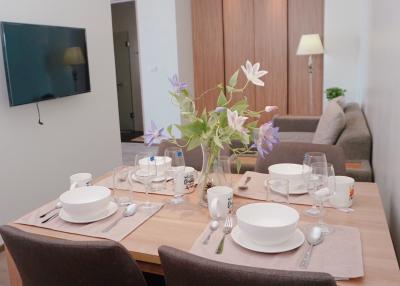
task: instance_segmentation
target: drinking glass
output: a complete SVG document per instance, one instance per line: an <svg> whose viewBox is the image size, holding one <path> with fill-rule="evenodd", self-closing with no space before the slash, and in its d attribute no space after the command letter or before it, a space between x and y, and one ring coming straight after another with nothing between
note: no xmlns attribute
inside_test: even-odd
<svg viewBox="0 0 400 286"><path fill-rule="evenodd" d="M166 166L166 157L162 156L154 156L153 154L155 165L156 175L154 179L152 180L151 185L151 190L155 192L157 192L165 189L166 187L167 175L168 177Z"/></svg>
<svg viewBox="0 0 400 286"><path fill-rule="evenodd" d="M267 193L266 200L269 201L269 198L272 191L281 195L286 198L286 203L290 205L289 188L289 180L285 179L268 179L267 181L266 179Z"/></svg>
<svg viewBox="0 0 400 286"><path fill-rule="evenodd" d="M174 185L173 183L174 197L170 200L174 204L179 204L184 202L183 195L184 195L185 187L184 176L185 178L185 162L182 149L175 146L166 148L164 153L166 158L171 158L171 166L167 173L173 177Z"/></svg>
<svg viewBox="0 0 400 286"><path fill-rule="evenodd" d="M333 166L329 163L317 162L311 165L312 170L311 172L310 179L313 183L313 187L310 191L310 195L316 200L319 207L320 212L318 224L324 234L329 234L333 232L332 227L325 223L324 224L323 218L325 213L324 208L324 202L327 201L334 195L336 187L335 182L335 175Z"/></svg>
<svg viewBox="0 0 400 286"><path fill-rule="evenodd" d="M313 182L310 178L311 172L311 166L312 164L317 162L326 163L327 161L325 153L317 152L308 152L304 154L303 167L303 175L304 185L308 192L309 191L314 188L313 187ZM305 213L306 214L310 216L318 216L319 214L319 210L316 206L316 202L314 199L312 208L306 210Z"/></svg>
<svg viewBox="0 0 400 286"><path fill-rule="evenodd" d="M132 199L128 196L116 196L116 190L119 189L123 189L123 184L127 182L130 183L129 177L130 171L130 167L128 166L119 166L113 169L113 197L115 202L121 206L123 205L127 205L131 203L132 203Z"/></svg>
<svg viewBox="0 0 400 286"><path fill-rule="evenodd" d="M145 187L146 201L141 207L145 209L150 209L156 206L150 202L150 197L149 193L151 190L152 181L156 178L157 174L156 161L154 154L151 152L143 152L136 155L135 160L135 168L134 172L135 176L135 180L141 182Z"/></svg>

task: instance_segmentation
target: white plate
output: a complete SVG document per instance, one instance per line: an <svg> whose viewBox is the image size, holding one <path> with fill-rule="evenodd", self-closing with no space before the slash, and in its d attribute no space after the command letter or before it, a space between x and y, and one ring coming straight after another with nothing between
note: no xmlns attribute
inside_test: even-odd
<svg viewBox="0 0 400 286"><path fill-rule="evenodd" d="M161 182L165 180L165 177L166 176L159 176L161 177L157 177L152 180L152 182ZM133 173L132 175L132 179L137 182L140 183L142 182L138 179L137 178ZM170 176L166 178L167 181L169 181L173 179L173 178L174 177Z"/></svg>
<svg viewBox="0 0 400 286"><path fill-rule="evenodd" d="M302 183L302 185L298 185L290 187L289 185L289 194L292 195L298 195L307 194L308 192L308 191ZM276 190L272 189L272 191L273 191L280 194L285 195L284 193L279 190ZM264 186L267 187L267 180L264 181Z"/></svg>
<svg viewBox="0 0 400 286"><path fill-rule="evenodd" d="M292 237L287 241L283 243L275 245L269 246L260 245L253 242L245 238L242 234L241 229L237 226L235 226L232 231L231 236L233 241L244 248L257 252L266 253L279 253L289 251L299 247L304 243L305 239L304 234L298 228Z"/></svg>
<svg viewBox="0 0 400 286"><path fill-rule="evenodd" d="M61 209L59 213L59 217L65 221L72 223L89 223L101 220L106 218L114 214L118 209L118 205L114 202L110 202L108 205L106 210L102 213L94 217L75 217L71 216L63 210Z"/></svg>

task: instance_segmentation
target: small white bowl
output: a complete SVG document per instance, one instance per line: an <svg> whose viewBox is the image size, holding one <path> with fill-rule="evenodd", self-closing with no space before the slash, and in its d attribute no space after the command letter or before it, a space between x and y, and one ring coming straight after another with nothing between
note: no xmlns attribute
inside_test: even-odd
<svg viewBox="0 0 400 286"><path fill-rule="evenodd" d="M140 168L148 168L148 165L150 165L151 170L156 172L158 177L159 176L164 176L165 172L171 167L172 158L165 156L154 156L154 161L150 162L148 158L144 158L140 160L139 159L139 164Z"/></svg>
<svg viewBox="0 0 400 286"><path fill-rule="evenodd" d="M290 239L295 233L299 219L299 213L294 209L285 205L274 203L256 203L252 204L249 204L239 208L236 213L238 225L246 238L260 245L274 245L282 243Z"/></svg>
<svg viewBox="0 0 400 286"><path fill-rule="evenodd" d="M106 209L108 205L111 200L111 191L107 188L100 186L90 186L86 187L82 187L67 191L62 194L59 199L62 204L62 209L69 215L73 217L89 217L95 216L101 213Z"/></svg>
<svg viewBox="0 0 400 286"><path fill-rule="evenodd" d="M307 168L304 171L305 173L309 173L311 172L311 168L307 166L305 166L298 164L284 163L280 163L282 164L276 164L269 166L268 170L271 178L274 179L285 179L289 180L290 186L289 186L291 190L294 189L298 188L299 186L304 185L304 178L303 168Z"/></svg>

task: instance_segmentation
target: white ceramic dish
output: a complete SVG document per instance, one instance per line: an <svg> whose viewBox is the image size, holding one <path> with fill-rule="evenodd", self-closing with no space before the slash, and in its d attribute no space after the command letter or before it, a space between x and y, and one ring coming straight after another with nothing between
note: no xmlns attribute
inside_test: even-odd
<svg viewBox="0 0 400 286"><path fill-rule="evenodd" d="M253 203L241 207L236 211L238 225L241 229L243 233L247 238L257 244L266 246L267 245L274 245L282 243L290 239L296 230L299 219L299 213L294 209L285 205L274 203Z"/></svg>
<svg viewBox="0 0 400 286"><path fill-rule="evenodd" d="M151 181L154 182L161 182L166 179L167 181L169 181L173 179L173 177L171 176L167 176L169 177L165 178L165 176L160 176L155 178ZM143 183L134 175L136 174L132 174L132 179L137 182L139 183Z"/></svg>
<svg viewBox="0 0 400 286"><path fill-rule="evenodd" d="M103 212L106 208L111 200L111 192L108 188L101 186L89 186L87 187L83 187L77 188L73 190L64 192L59 199L62 204L64 212L65 212L74 217L96 216Z"/></svg>
<svg viewBox="0 0 400 286"><path fill-rule="evenodd" d="M78 217L72 216L66 212L62 209L60 210L59 217L65 221L72 223L89 223L101 220L106 218L114 214L118 209L118 205L114 202L109 202L108 206L100 213L96 215L92 216L84 216Z"/></svg>
<svg viewBox="0 0 400 286"><path fill-rule="evenodd" d="M300 195L308 193L308 191L303 183L299 185L293 187L289 186L289 194L292 195ZM285 195L280 189L278 189L276 190L272 188L272 192L273 191L280 194ZM264 181L264 186L267 187L267 180Z"/></svg>
<svg viewBox="0 0 400 286"><path fill-rule="evenodd" d="M244 248L254 251L264 253L279 253L289 251L295 249L299 247L304 243L305 239L304 234L298 228L294 233L290 239L280 244L269 246L261 245L257 244L252 241L247 239L243 234L242 230L237 226L235 226L232 231L231 236L234 242Z"/></svg>
<svg viewBox="0 0 400 286"><path fill-rule="evenodd" d="M268 170L271 179L285 179L289 180L289 190L290 194L303 194L307 192L304 187L304 177L307 173L311 173L311 167L305 166L298 164L284 163L276 164L269 166ZM303 168L305 168L305 173L303 173Z"/></svg>

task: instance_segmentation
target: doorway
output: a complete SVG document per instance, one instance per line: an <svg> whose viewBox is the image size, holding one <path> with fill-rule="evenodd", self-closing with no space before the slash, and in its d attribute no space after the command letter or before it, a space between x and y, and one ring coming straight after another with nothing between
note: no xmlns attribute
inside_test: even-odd
<svg viewBox="0 0 400 286"><path fill-rule="evenodd" d="M141 95L140 80L138 39L137 34L135 1L129 1L121 3L111 4L112 14L113 33L115 58L116 78L121 138L121 142L142 142L143 128L142 108Z"/></svg>

